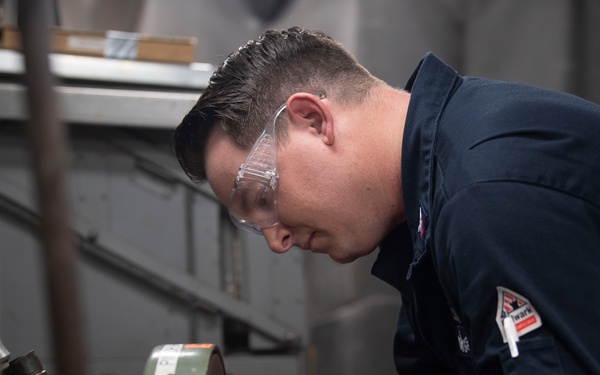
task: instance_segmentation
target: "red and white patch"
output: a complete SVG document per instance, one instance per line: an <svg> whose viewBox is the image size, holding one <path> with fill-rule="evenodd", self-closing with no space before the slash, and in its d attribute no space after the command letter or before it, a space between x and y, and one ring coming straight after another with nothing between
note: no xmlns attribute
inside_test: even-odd
<svg viewBox="0 0 600 375"><path fill-rule="evenodd" d="M504 344L507 340L503 321L506 317L510 317L514 322L518 338L542 326L542 322L541 318L528 299L513 291L503 287L497 286L498 298L498 304L496 317L496 321L502 335Z"/></svg>

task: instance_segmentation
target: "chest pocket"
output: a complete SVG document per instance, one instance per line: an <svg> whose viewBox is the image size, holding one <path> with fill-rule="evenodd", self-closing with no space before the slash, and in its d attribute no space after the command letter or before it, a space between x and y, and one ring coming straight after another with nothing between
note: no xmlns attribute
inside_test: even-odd
<svg viewBox="0 0 600 375"><path fill-rule="evenodd" d="M463 375L477 374L472 358L471 341L467 328L462 324L462 320L451 306L439 280L438 274L435 268L431 246L430 237L431 229L428 210L421 200L419 215L419 222L414 235L414 258L409 268L407 278L413 292L414 300L414 317L417 328L423 339L448 367L453 369L457 373Z"/></svg>
<svg viewBox="0 0 600 375"><path fill-rule="evenodd" d="M463 375L477 374L472 359L470 339L467 329L460 323L460 319L450 307L445 296L434 268L431 253L427 247L429 242L426 234L422 239L415 241L415 255L421 255L415 258L409 269L408 280L413 290L414 300L414 315L416 327L424 340L428 345L448 367L454 369L454 372Z"/></svg>

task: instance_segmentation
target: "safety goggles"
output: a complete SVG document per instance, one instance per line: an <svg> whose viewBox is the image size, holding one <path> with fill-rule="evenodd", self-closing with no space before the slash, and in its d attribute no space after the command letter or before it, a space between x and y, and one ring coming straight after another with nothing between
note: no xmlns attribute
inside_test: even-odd
<svg viewBox="0 0 600 375"><path fill-rule="evenodd" d="M240 165L235 182L230 194L228 209L231 220L239 228L260 234L262 228L270 227L278 223L277 206L277 196L276 189L279 177L277 173L276 162L276 150L277 150L275 125L279 116L286 107L284 103L276 112L262 133L254 144L246 160Z"/></svg>

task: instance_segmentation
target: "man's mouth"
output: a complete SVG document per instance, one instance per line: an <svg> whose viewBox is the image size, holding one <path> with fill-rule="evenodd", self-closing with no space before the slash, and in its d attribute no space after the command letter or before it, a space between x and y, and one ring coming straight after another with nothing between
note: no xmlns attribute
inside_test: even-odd
<svg viewBox="0 0 600 375"><path fill-rule="evenodd" d="M301 248L305 250L312 250L314 239L315 232L313 232Z"/></svg>

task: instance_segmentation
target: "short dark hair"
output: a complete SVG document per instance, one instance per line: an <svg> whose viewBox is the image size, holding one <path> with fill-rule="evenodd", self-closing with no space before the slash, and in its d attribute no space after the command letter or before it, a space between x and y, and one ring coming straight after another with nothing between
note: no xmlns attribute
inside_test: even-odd
<svg viewBox="0 0 600 375"><path fill-rule="evenodd" d="M321 32L292 27L286 30L267 30L258 39L250 41L231 54L213 74L206 89L202 93L199 99L174 132L173 139L173 149L183 169L192 180L199 183L206 181L205 162L205 150L208 138L215 124L219 124L233 140L243 148L249 148L261 133L270 117L294 92L306 92L336 100L342 103L352 103L362 100L367 94L372 86L380 81L369 73L341 44ZM278 128L278 138L285 140L286 130Z"/></svg>

